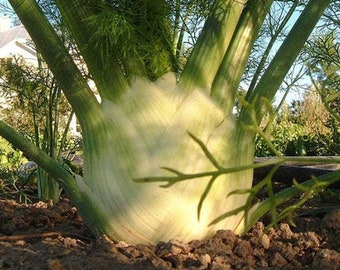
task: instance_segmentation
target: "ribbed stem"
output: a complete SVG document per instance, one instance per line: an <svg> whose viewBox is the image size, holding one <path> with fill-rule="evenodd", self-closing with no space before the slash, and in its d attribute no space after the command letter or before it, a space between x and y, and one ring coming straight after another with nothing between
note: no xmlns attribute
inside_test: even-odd
<svg viewBox="0 0 340 270"><path fill-rule="evenodd" d="M268 12L273 0L254 0L248 2L242 14L233 36L230 44L226 52L222 62L214 79L211 90L211 95L216 101L220 103L222 107L227 113L231 115L234 107L236 94L239 88L240 81L249 57L252 48L257 37L263 22Z"/></svg>
<svg viewBox="0 0 340 270"><path fill-rule="evenodd" d="M242 11L246 0L237 1L231 0L217 0L213 7L211 12L205 24L201 34L187 63L180 78L180 84L185 92L189 92L196 88L201 88L210 92L211 85L225 53L228 47Z"/></svg>
<svg viewBox="0 0 340 270"><path fill-rule="evenodd" d="M266 70L250 96L248 100L251 103L257 100L258 107L256 105L257 117L259 122L265 112L263 102L270 102L274 97L278 89L292 65L323 13L331 1L332 0L326 0L322 1L316 0L310 0L291 30ZM241 114L247 114L245 109ZM248 116L244 116L244 119L250 118Z"/></svg>

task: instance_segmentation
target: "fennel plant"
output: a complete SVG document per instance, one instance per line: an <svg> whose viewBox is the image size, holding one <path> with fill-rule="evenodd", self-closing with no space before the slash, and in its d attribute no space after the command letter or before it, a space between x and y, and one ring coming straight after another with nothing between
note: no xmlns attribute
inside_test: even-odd
<svg viewBox="0 0 340 270"><path fill-rule="evenodd" d="M132 243L146 243L178 238L184 241L208 237L218 229L230 229L240 234L247 229L244 211L235 211L247 203L248 194L241 194L238 190L251 188L254 153L254 139L257 132L248 128L255 120L258 124L265 113L266 106L264 100L271 101L290 67L330 1L310 0L269 66L247 97L247 102L255 108L251 113L246 105L237 119L233 115L233 109L241 78L254 43L273 0L216 0L212 2L206 22L189 58L181 70L182 59L176 59L182 27L179 31L172 31L172 24L176 19L186 17L171 12L172 1L138 1L54 0L84 60L101 98L99 103L84 77L35 0L9 0L48 64L74 111L82 128L84 160L84 175L73 177L51 158L25 140L4 122L0 122L0 134L30 156L59 182L72 198L88 226L97 234ZM175 173L179 177L193 175L193 181L181 181L163 190L156 181L145 184L137 183L153 176L170 177ZM234 213L211 225L211 221L229 211ZM228 173L208 174L223 167Z"/></svg>

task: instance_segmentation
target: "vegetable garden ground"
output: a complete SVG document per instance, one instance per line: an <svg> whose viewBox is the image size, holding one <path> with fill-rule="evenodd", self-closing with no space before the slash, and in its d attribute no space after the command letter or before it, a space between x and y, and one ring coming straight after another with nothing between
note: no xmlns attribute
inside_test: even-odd
<svg viewBox="0 0 340 270"><path fill-rule="evenodd" d="M131 245L121 242L114 243L104 239L96 240L83 223L81 218L67 197L63 196L58 204L52 205L42 202L33 202L29 204L25 204L3 198L0 201L0 269L48 269L52 270L71 269L120 269L124 270L131 269L248 269L310 269L335 270L340 269L340 195L339 190L331 190L317 196L296 213L294 220L297 226L295 228L285 223L281 223L277 228L264 232L264 225L268 221L268 217L264 217L261 222L257 223L250 232L242 237L237 236L229 231L218 231L213 238L204 241L194 240L188 243L183 243L178 239L153 246Z"/></svg>

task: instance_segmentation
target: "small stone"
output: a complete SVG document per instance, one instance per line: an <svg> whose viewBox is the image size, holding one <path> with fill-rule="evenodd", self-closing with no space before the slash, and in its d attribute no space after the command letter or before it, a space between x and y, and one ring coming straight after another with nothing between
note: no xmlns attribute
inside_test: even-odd
<svg viewBox="0 0 340 270"><path fill-rule="evenodd" d="M23 240L19 240L15 242L15 245L18 246L23 246L27 243Z"/></svg>
<svg viewBox="0 0 340 270"><path fill-rule="evenodd" d="M73 248L78 247L78 245L77 240L72 238L66 237L65 239L64 237L64 242L63 240L65 248Z"/></svg>
<svg viewBox="0 0 340 270"><path fill-rule="evenodd" d="M126 242L122 241L120 241L114 246L117 248L125 248L129 246Z"/></svg>
<svg viewBox="0 0 340 270"><path fill-rule="evenodd" d="M261 238L261 241L262 245L265 249L269 249L270 245L270 239L267 234L263 234Z"/></svg>
<svg viewBox="0 0 340 270"><path fill-rule="evenodd" d="M199 258L200 262L201 260L202 266L204 269L208 269L208 267L211 263L211 258L209 254L203 254L205 255L200 255Z"/></svg>
<svg viewBox="0 0 340 270"><path fill-rule="evenodd" d="M289 224L285 223L281 223L280 225L281 235L283 238L288 238L288 239L292 237L294 234L291 230Z"/></svg>
<svg viewBox="0 0 340 270"><path fill-rule="evenodd" d="M265 227L263 223L262 222L258 222L254 224L252 232L254 236L259 237L263 234Z"/></svg>

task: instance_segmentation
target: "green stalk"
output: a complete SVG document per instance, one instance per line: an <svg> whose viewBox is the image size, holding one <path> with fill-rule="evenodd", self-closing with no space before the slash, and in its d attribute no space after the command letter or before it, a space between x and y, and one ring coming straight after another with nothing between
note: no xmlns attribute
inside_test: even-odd
<svg viewBox="0 0 340 270"><path fill-rule="evenodd" d="M210 89L216 73L219 67L231 40L244 6L247 1L243 0L239 1L229 0L217 0L213 6L212 10L205 24L201 34L187 63L180 78L180 85L185 92L189 92L196 88L201 88L210 91Z"/></svg>
<svg viewBox="0 0 340 270"><path fill-rule="evenodd" d="M254 0L248 2L243 12L236 28L230 44L214 79L211 90L211 96L217 100L226 111L227 113L231 115L233 110L234 104L240 81L249 57L251 50L257 37L263 22L269 10L273 0Z"/></svg>
<svg viewBox="0 0 340 270"><path fill-rule="evenodd" d="M312 31L330 2L332 0L326 0L322 1L316 0L311 0L303 11L279 49L250 96L248 100L251 103L256 100L258 106L256 106L257 118L259 122L265 112L264 109L264 100L271 101L274 97L278 89L296 58L300 52ZM249 117L243 115L248 113L245 110L241 113L242 117L249 118Z"/></svg>
<svg viewBox="0 0 340 270"><path fill-rule="evenodd" d="M251 82L248 89L247 95L248 97L253 90L263 69L268 57L270 52L276 41L278 37L292 16L295 10L298 5L298 1L294 2L291 7L287 13L284 19L280 24L280 25L277 30L271 38L260 61L257 67Z"/></svg>
<svg viewBox="0 0 340 270"><path fill-rule="evenodd" d="M179 59L180 62L181 58L182 56L183 58L183 45L184 47L183 41L185 36L185 32L187 25L186 26L189 15L189 12L187 12L184 17L183 20L181 27L177 34L179 35L175 37L176 41L175 48L174 46L175 54L176 59Z"/></svg>
<svg viewBox="0 0 340 270"><path fill-rule="evenodd" d="M181 2L180 0L176 0L176 10L173 27L174 28L173 33L173 39L172 43L173 47L173 54L176 55L178 54L179 39L179 35L183 32L181 31L183 30L179 31L180 25L180 19L181 15L180 12ZM182 30L182 27L181 28Z"/></svg>
<svg viewBox="0 0 340 270"><path fill-rule="evenodd" d="M72 109L71 112L69 114L67 122L64 130L63 131L62 136L60 142L60 146L56 155L56 158L59 159L60 159L62 152L63 149L65 145L67 139L67 135L69 131L72 120L73 116L74 118L74 113Z"/></svg>

